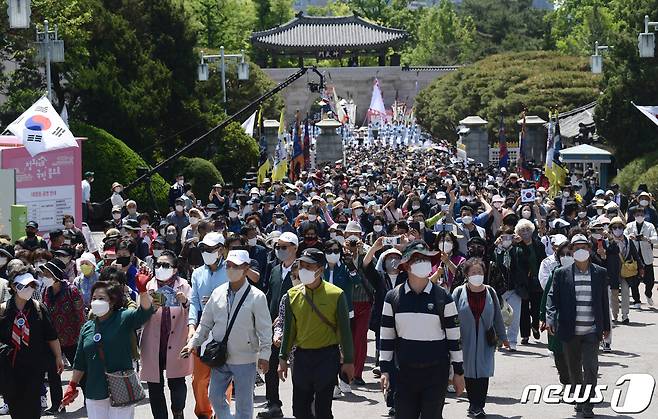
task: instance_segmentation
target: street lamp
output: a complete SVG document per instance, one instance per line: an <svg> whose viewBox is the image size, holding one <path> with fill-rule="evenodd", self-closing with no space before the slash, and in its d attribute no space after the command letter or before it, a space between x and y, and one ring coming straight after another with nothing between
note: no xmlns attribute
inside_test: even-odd
<svg viewBox="0 0 658 419"><path fill-rule="evenodd" d="M200 58L200 63L198 67L198 81L207 81L209 78L209 72L208 63L218 61L218 69L221 73L221 79L224 110L226 110L227 97L226 96L226 77L225 73L226 67L225 63L226 59L231 59L235 58L238 62L238 80L244 81L249 79L249 64L245 60L244 50L241 50L241 54L225 54L223 45L220 48L220 54L216 55L204 55L203 51L201 51Z"/></svg>
<svg viewBox="0 0 658 419"><path fill-rule="evenodd" d="M53 63L64 62L64 41L58 38L58 29L57 25L54 25L54 30L50 31L48 20L44 20L44 30L42 31L36 30L36 39L35 46L37 49L37 60L45 62L46 72L47 91L48 99L52 101L51 72L51 62Z"/></svg>
<svg viewBox="0 0 658 419"><path fill-rule="evenodd" d="M650 32L649 31L652 26L654 30L658 29L658 22L653 22L649 21L649 16L645 14L644 20L644 24L645 28L644 32L639 34L638 39L638 45L639 53L641 58L653 58L655 49L655 34Z"/></svg>
<svg viewBox="0 0 658 419"><path fill-rule="evenodd" d="M602 74L603 65L602 56L598 53L601 51L605 51L611 48L605 45L599 46L598 40L595 43L595 50L594 55L591 56L591 72L594 74Z"/></svg>
<svg viewBox="0 0 658 419"><path fill-rule="evenodd" d="M21 29L29 28L30 24L31 9L30 4L30 0L8 0L8 8L9 24L10 28L23 28Z"/></svg>

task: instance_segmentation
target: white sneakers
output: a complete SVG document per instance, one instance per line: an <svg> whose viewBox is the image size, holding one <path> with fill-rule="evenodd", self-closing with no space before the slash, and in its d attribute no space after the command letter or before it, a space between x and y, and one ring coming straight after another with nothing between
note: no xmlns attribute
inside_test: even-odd
<svg viewBox="0 0 658 419"><path fill-rule="evenodd" d="M344 394L352 393L352 390L349 384L344 382L340 379L338 381L338 386L341 392Z"/></svg>
<svg viewBox="0 0 658 419"><path fill-rule="evenodd" d="M7 415L9 412L9 407L6 403L2 403L4 404L0 405L0 415Z"/></svg>
<svg viewBox="0 0 658 419"><path fill-rule="evenodd" d="M641 309L641 304L639 303L632 305L632 308L637 309Z"/></svg>

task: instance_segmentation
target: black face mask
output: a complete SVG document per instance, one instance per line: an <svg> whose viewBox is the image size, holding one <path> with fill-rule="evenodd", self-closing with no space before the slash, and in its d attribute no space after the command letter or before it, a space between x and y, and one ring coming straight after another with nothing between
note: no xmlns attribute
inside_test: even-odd
<svg viewBox="0 0 658 419"><path fill-rule="evenodd" d="M127 257L123 256L125 257L117 257L115 262L123 267L125 267L129 265L131 260L131 257Z"/></svg>
<svg viewBox="0 0 658 419"><path fill-rule="evenodd" d="M477 257L481 258L484 257L484 250L479 248L470 248L469 247L468 252L469 257Z"/></svg>

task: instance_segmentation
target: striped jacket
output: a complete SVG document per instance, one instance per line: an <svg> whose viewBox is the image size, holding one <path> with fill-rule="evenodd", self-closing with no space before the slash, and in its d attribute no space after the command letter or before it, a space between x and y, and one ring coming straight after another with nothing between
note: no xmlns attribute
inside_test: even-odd
<svg viewBox="0 0 658 419"><path fill-rule="evenodd" d="M396 366L400 368L410 367L421 368L437 365L449 360L453 365L455 374L463 375L463 356L460 346L460 331L456 307L451 295L429 281L427 285L420 294L416 294L406 282L389 291L385 298L382 313L380 333L380 371L390 373ZM443 311L441 314L437 302L443 300Z"/></svg>

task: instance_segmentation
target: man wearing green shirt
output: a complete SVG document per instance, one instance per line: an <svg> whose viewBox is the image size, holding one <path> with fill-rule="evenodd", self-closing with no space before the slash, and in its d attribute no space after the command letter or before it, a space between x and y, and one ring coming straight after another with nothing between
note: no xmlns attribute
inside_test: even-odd
<svg viewBox="0 0 658 419"><path fill-rule="evenodd" d="M331 410L333 391L336 384L339 370L347 383L352 381L354 374L352 334L350 330L348 304L342 290L338 287L322 280L325 261L324 253L314 247L304 250L299 260L299 276L302 284L289 289L285 307L284 331L280 351L279 376L283 382L287 378L288 368L288 356L292 347L296 346L293 368L293 415L299 419L333 419ZM315 417L312 413L311 404L315 400ZM341 353L339 346L342 350L343 364L341 368Z"/></svg>

